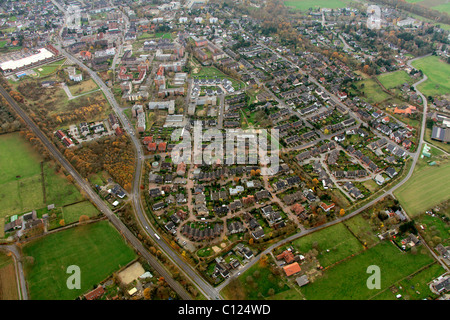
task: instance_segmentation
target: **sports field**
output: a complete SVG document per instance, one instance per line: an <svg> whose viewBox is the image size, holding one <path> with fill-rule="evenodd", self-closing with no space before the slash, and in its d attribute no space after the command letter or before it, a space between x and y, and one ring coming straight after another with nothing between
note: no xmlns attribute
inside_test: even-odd
<svg viewBox="0 0 450 320"><path fill-rule="evenodd" d="M40 77L45 77L52 74L52 73L56 72L65 61L65 59L61 59L61 60L56 61L40 67L34 69L35 73L36 71ZM43 70L38 70L41 69Z"/></svg>
<svg viewBox="0 0 450 320"><path fill-rule="evenodd" d="M438 95L450 94L450 64L447 63L441 60L436 56L430 56L414 61L412 64L415 68L421 70L428 78L428 80L418 86L418 89L426 96L434 96Z"/></svg>
<svg viewBox="0 0 450 320"><path fill-rule="evenodd" d="M399 200L401 204L408 214L414 217L426 210L450 198L450 186L448 183L448 178L450 175L450 162L448 161L437 166L427 166L415 171L411 178L402 186L394 192L395 197Z"/></svg>
<svg viewBox="0 0 450 320"><path fill-rule="evenodd" d="M423 267L433 262L433 259L423 250L419 249L416 255L402 252L395 246L389 242L382 242L374 247L342 263L337 265L326 271L322 277L300 289L307 299L314 300L342 300L346 299L359 300L364 300L370 298L385 289ZM367 268L372 265L377 265L380 269L381 283L381 289L368 289L367 284L367 279L372 275L367 272Z"/></svg>
<svg viewBox="0 0 450 320"><path fill-rule="evenodd" d="M381 83L386 89L391 89L400 86L405 83L407 83L411 84L415 81L403 70L399 70L394 72L382 74L377 77L378 79Z"/></svg>
<svg viewBox="0 0 450 320"><path fill-rule="evenodd" d="M310 8L314 9L321 8L330 8L328 9L345 8L349 2L345 0L291 0L289 1L285 1L284 3L286 6L295 8L299 10L304 11L309 10Z"/></svg>
<svg viewBox="0 0 450 320"><path fill-rule="evenodd" d="M136 255L132 249L128 246L118 232L106 220L96 223L69 229L48 235L25 245L23 251L26 278L28 283L30 298L34 300L43 300L52 299L59 300L74 299L92 289L96 285L123 266L135 259ZM72 265L80 267L81 277L81 289L68 289L66 283L69 276L66 272L67 268Z"/></svg>
<svg viewBox="0 0 450 320"><path fill-rule="evenodd" d="M54 170L49 163L44 163L43 167L46 202L44 204L44 191L42 177L41 164L42 158L31 146L28 142L17 133L0 135L0 201L2 204L0 207L0 217L8 216L42 208L49 204L54 204L60 206L82 200L82 196L76 187L71 183L61 174L56 174Z"/></svg>

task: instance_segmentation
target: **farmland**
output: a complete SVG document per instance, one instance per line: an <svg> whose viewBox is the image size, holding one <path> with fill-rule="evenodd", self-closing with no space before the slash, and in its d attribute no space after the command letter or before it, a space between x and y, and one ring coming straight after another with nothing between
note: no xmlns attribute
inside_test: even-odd
<svg viewBox="0 0 450 320"><path fill-rule="evenodd" d="M338 224L317 232L305 237L300 238L292 242L292 245L300 252L305 253L311 250L315 247L319 253L317 257L322 266L326 267L338 262L343 259L364 249L359 242L346 228L343 224Z"/></svg>
<svg viewBox="0 0 450 320"><path fill-rule="evenodd" d="M26 244L23 249L25 264L25 271L31 299L58 299L73 299L88 291L115 271L132 261L136 256L132 249L128 247L118 232L106 221L81 226L52 234L45 237ZM66 271L69 265L78 265L81 272L81 289L67 289L66 282L68 275Z"/></svg>
<svg viewBox="0 0 450 320"><path fill-rule="evenodd" d="M391 97L388 94L384 92L375 80L369 78L354 83L357 88L357 92L354 93L359 96L360 94L363 99L372 104L379 103Z"/></svg>
<svg viewBox="0 0 450 320"><path fill-rule="evenodd" d="M400 70L394 72L382 74L377 77L378 79L381 83L386 89L391 89L399 86L403 84L404 83L408 83L412 84L414 81L404 70Z"/></svg>
<svg viewBox="0 0 450 320"><path fill-rule="evenodd" d="M350 259L327 270L322 277L302 288L301 291L307 299L315 300L320 299L354 299L358 300L370 298L379 292L377 289L368 289L366 283L369 275L366 271L368 266L375 265L379 267L381 272L381 290L385 289L423 267L433 262L433 259L421 250L416 255L403 253L399 249L389 242L383 242L368 250Z"/></svg>
<svg viewBox="0 0 450 320"><path fill-rule="evenodd" d="M20 297L17 290L17 286L15 270L13 259L2 252L0 252L0 300L16 300Z"/></svg>
<svg viewBox="0 0 450 320"><path fill-rule="evenodd" d="M41 171L41 163L43 160L37 152L17 133L13 133L0 136L0 186L1 184L0 197L2 204L0 211L0 217L10 216L41 208L52 203L56 206L62 206L73 202L82 200L82 196L76 187L65 178L64 175L56 173L54 169L50 163L43 163ZM42 178L44 177L46 203L44 203L44 192Z"/></svg>
<svg viewBox="0 0 450 320"><path fill-rule="evenodd" d="M286 6L294 8L303 11L309 10L311 8L315 9L320 8L331 8L329 9L343 8L347 6L348 1L342 0L315 0L317 1L311 0L291 0L289 1L285 1L284 3Z"/></svg>
<svg viewBox="0 0 450 320"><path fill-rule="evenodd" d="M450 91L450 66L447 62L442 61L436 56L430 56L414 61L412 64L415 68L422 71L428 78L428 80L418 86L418 89L426 96L432 96L448 94Z"/></svg>
<svg viewBox="0 0 450 320"><path fill-rule="evenodd" d="M450 187L447 182L450 174L450 162L446 161L436 166L426 166L415 171L412 177L394 193L407 213L413 217L430 208L446 200L448 200L450 192Z"/></svg>

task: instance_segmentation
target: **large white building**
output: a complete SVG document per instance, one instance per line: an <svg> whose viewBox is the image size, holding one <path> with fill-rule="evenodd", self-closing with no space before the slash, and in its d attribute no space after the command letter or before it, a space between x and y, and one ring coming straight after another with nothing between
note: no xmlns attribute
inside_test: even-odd
<svg viewBox="0 0 450 320"><path fill-rule="evenodd" d="M14 71L18 69L32 64L52 57L54 56L54 54L45 48L40 48L42 49L37 49L38 53L31 55L27 57L16 60L11 60L4 62L0 64L0 69L4 71Z"/></svg>

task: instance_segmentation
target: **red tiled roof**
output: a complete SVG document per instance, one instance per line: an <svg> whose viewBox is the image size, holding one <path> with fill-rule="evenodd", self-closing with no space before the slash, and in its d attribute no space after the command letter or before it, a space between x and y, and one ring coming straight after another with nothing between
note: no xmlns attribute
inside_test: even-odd
<svg viewBox="0 0 450 320"><path fill-rule="evenodd" d="M104 293L105 292L102 286L98 286L97 288L84 295L84 297L88 300L94 300L100 298Z"/></svg>
<svg viewBox="0 0 450 320"><path fill-rule="evenodd" d="M297 273L301 271L301 269L298 263L296 262L293 263L288 265L284 267L283 268L287 276L290 276Z"/></svg>

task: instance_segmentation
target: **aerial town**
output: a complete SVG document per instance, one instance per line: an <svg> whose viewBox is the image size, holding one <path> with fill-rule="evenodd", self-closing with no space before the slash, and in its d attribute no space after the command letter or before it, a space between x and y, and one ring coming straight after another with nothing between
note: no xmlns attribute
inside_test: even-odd
<svg viewBox="0 0 450 320"><path fill-rule="evenodd" d="M0 300L267 300L450 300L450 4L445 0L314 0L180 0L4 0L0 7Z"/></svg>

